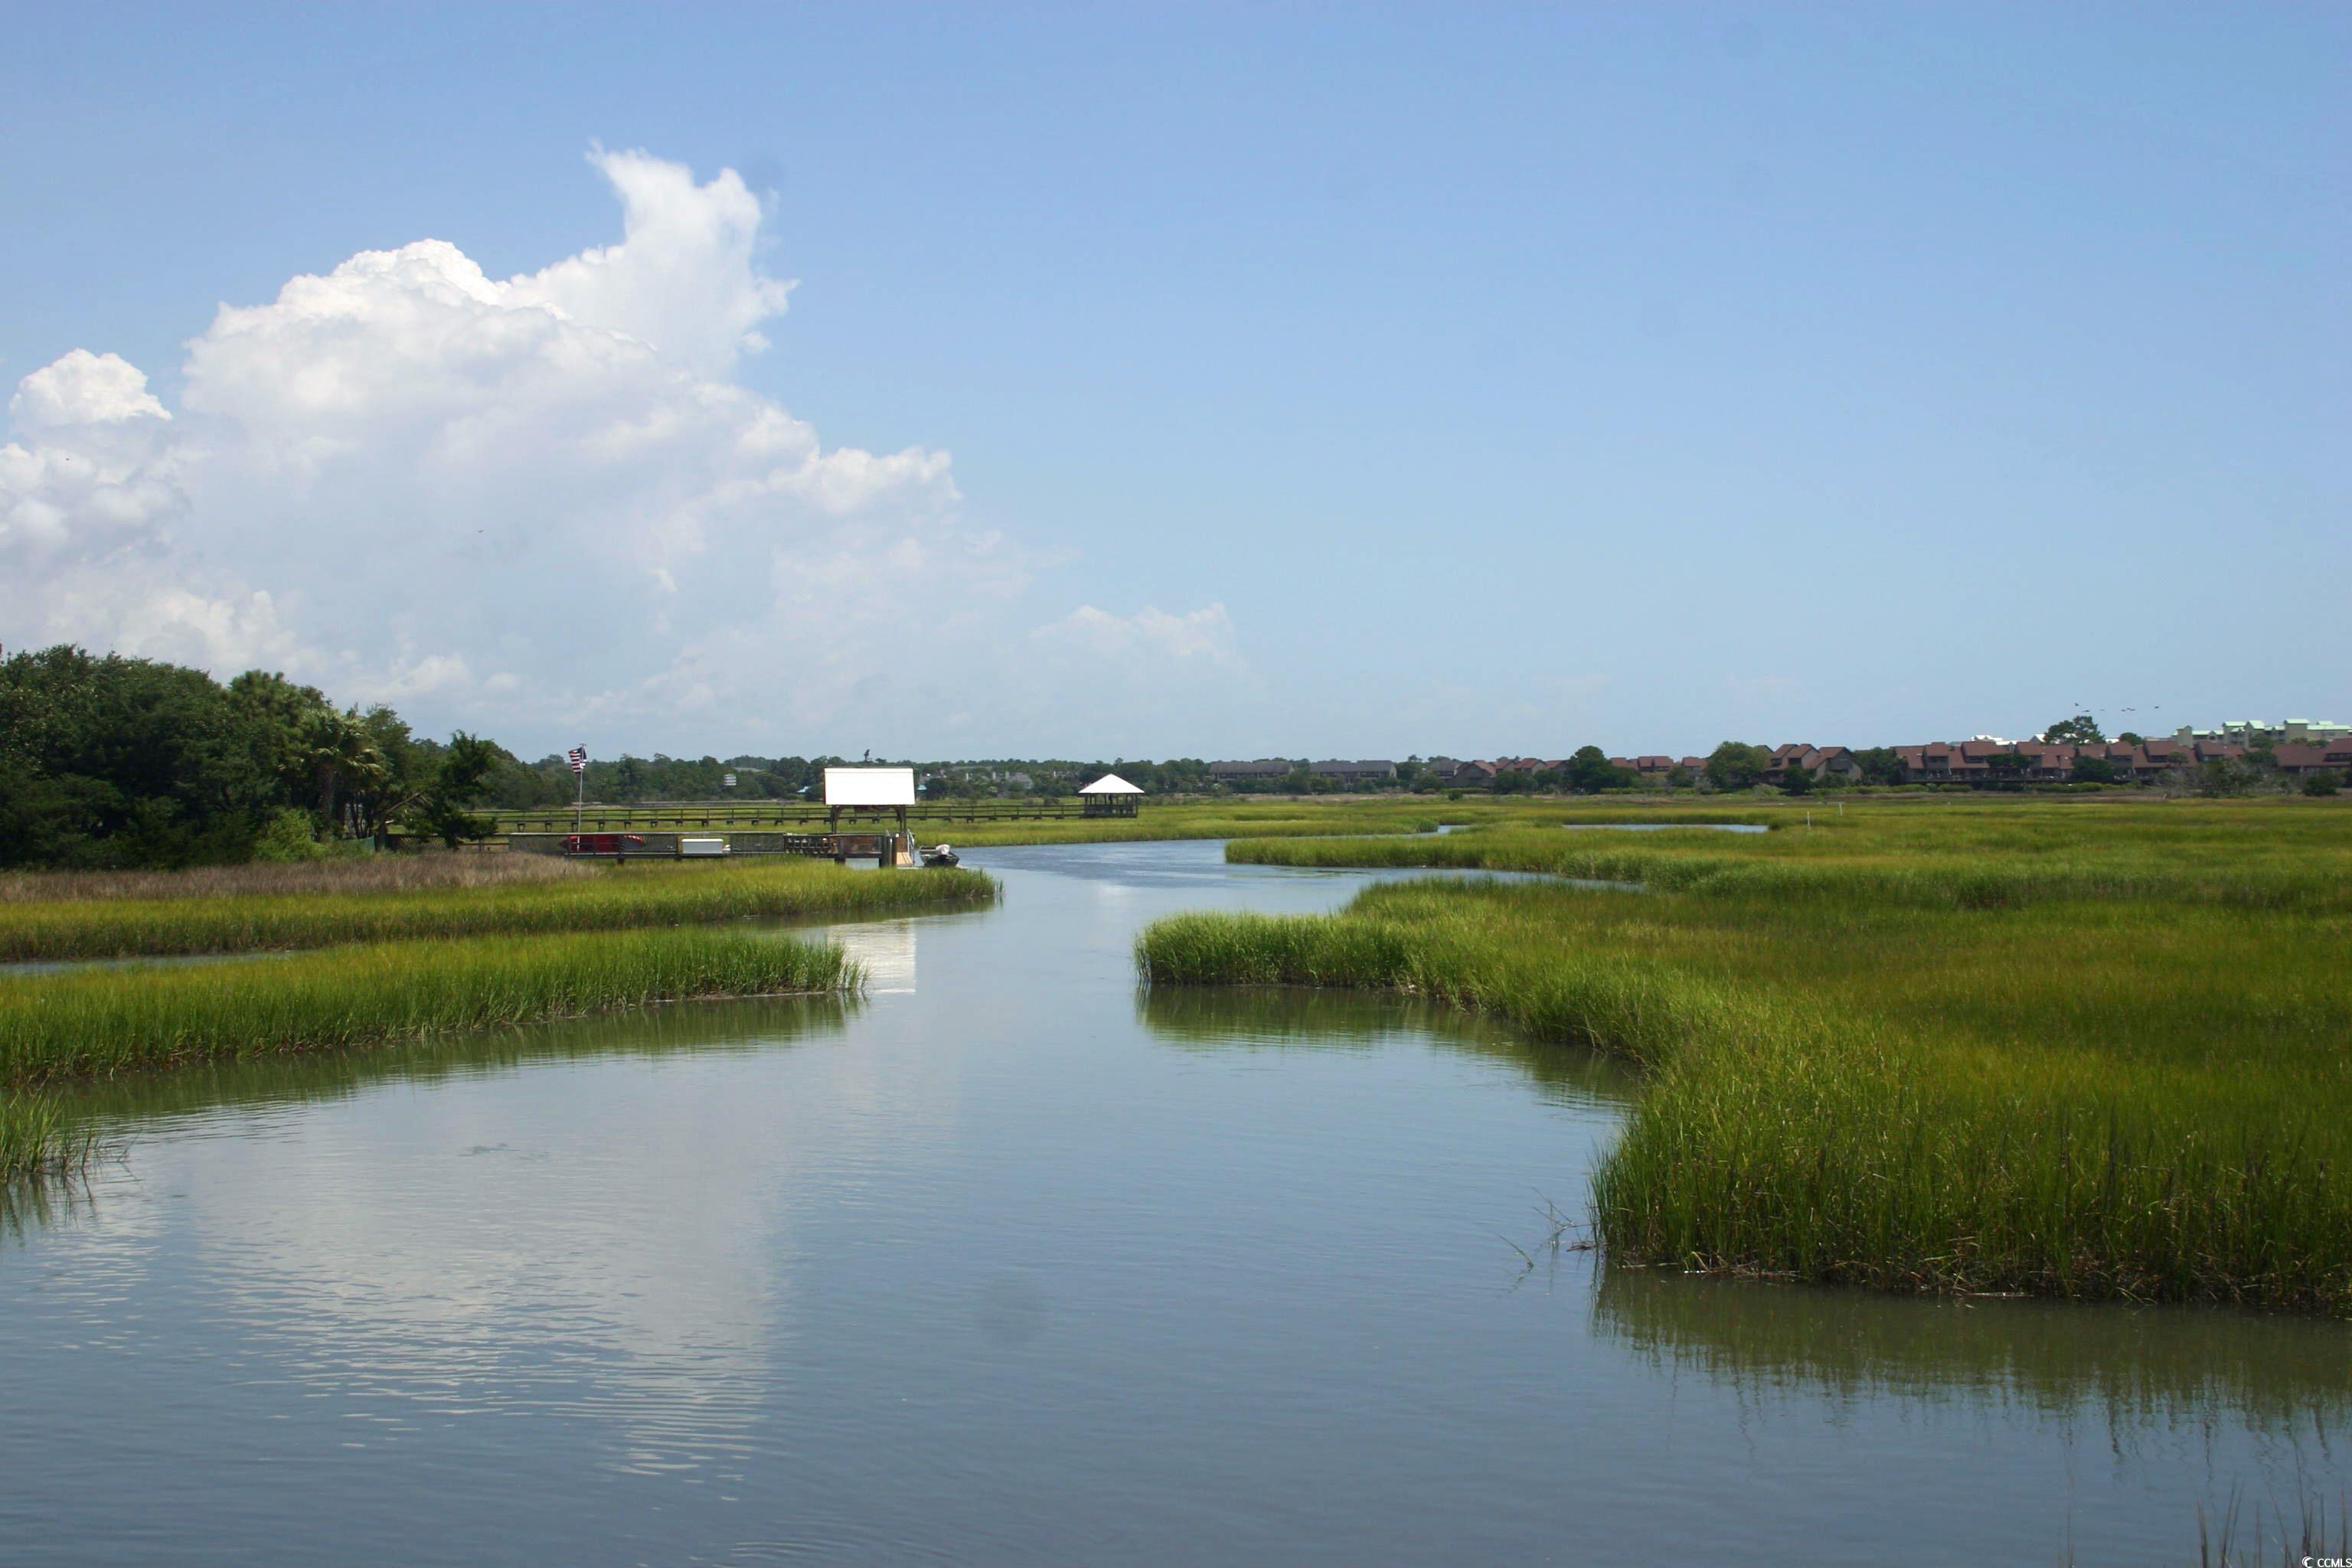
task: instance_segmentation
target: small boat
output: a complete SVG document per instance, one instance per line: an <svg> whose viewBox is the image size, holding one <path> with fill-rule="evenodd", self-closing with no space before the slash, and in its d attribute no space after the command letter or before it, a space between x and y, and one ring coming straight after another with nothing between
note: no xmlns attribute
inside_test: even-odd
<svg viewBox="0 0 2352 1568"><path fill-rule="evenodd" d="M942 843L922 852L921 859L923 867L933 868L956 867L960 862L960 858L949 844Z"/></svg>

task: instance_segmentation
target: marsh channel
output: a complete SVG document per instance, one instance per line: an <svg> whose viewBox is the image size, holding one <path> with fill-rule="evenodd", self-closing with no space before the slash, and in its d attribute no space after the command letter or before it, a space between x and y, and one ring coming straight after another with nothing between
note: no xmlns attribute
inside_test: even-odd
<svg viewBox="0 0 2352 1568"><path fill-rule="evenodd" d="M984 911L828 928L869 966L864 998L682 1006L396 1050L194 1070L87 1089L117 1152L76 1189L14 1197L0 1219L0 1563L1399 1563L1738 1560L1748 1564L2193 1563L2200 1510L2294 1524L2316 1498L2331 1521L2351 1478L2352 1331L2340 1322L2198 1310L1901 1298L1620 1268L1556 1241L1548 1207L1581 1218L1588 1174L1640 1084L1616 1063L1413 1001L1285 991L1139 993L1129 946L1143 921L1184 909L1326 910L1374 876L1225 864L1213 841L979 849L1005 897Z"/></svg>

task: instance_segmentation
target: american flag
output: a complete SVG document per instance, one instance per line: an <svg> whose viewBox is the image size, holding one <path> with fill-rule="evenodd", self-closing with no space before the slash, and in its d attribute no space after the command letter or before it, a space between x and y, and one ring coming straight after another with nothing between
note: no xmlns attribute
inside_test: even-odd
<svg viewBox="0 0 2352 1568"><path fill-rule="evenodd" d="M568 751L567 757L572 771L576 773L584 773L587 759L587 753L584 747L573 747Z"/></svg>

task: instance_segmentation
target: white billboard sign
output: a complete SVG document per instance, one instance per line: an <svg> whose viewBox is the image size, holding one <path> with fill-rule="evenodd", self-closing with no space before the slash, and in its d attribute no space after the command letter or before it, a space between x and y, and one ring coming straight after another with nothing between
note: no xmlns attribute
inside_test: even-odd
<svg viewBox="0 0 2352 1568"><path fill-rule="evenodd" d="M824 769L824 799L827 806L893 807L910 806L916 804L915 776L913 768L839 767Z"/></svg>

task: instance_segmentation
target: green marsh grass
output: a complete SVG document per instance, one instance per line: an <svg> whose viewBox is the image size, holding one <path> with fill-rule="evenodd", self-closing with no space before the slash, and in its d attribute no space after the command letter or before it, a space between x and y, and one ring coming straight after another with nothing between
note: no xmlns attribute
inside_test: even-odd
<svg viewBox="0 0 2352 1568"><path fill-rule="evenodd" d="M751 918L862 917L986 903L997 895L994 880L970 869L870 873L811 860L780 859L760 864L629 863L590 868L551 861L565 874L472 884L209 894L0 901L0 961L191 954L467 935L614 930Z"/></svg>
<svg viewBox="0 0 2352 1568"><path fill-rule="evenodd" d="M1374 840L1244 838L1227 845L1229 861L1278 865L1514 870L1641 884L1654 889L1829 900L1846 906L1903 902L1932 908L2007 908L2054 898L2196 900L2254 908L2352 909L2352 808L2334 802L2280 801L2235 804L1929 803L1830 808L1767 805L1737 815L1773 829L1761 835L1729 835L1709 830L1615 835L1559 831L1564 822L1677 821L1671 807L1554 810L1546 826L1514 819L1485 832Z"/></svg>
<svg viewBox="0 0 2352 1568"><path fill-rule="evenodd" d="M0 980L0 1083L14 1091L55 1081L166 1068L209 1060L373 1045L685 1000L854 990L862 981L858 967L838 947L748 932L688 929L376 943L336 948L268 963L122 968Z"/></svg>
<svg viewBox="0 0 2352 1568"><path fill-rule="evenodd" d="M1753 837L1651 835L1623 847L1522 829L1436 839L1232 845L1235 859L1493 866L1636 881L1656 892L1599 892L1546 884L1403 883L1369 889L1334 917L1183 916L1154 924L1138 942L1138 963L1151 984L1280 983L1402 989L1503 1015L1535 1035L1620 1052L1649 1069L1624 1134L1595 1180L1599 1231L1617 1259L1915 1290L2015 1292L2352 1310L2352 815L2256 802L2098 811L2023 805L1947 812L1849 808L1843 826Z"/></svg>
<svg viewBox="0 0 2352 1568"><path fill-rule="evenodd" d="M48 1096L0 1089L0 1181L71 1173L88 1163L94 1146L94 1134L88 1125L70 1116L56 1099Z"/></svg>
<svg viewBox="0 0 2352 1568"><path fill-rule="evenodd" d="M943 839L961 847L1340 835L1428 834L1443 824L1533 819L1518 805L1443 801L1423 797L1336 801L1305 797L1275 796L1146 804L1137 816L997 822L919 824L915 831L924 843Z"/></svg>
<svg viewBox="0 0 2352 1568"><path fill-rule="evenodd" d="M253 863L151 871L22 871L0 873L0 903L110 899L211 898L236 895L303 893L367 894L423 889L561 881L593 876L604 868L593 862L530 855L427 852L341 856L296 863Z"/></svg>

